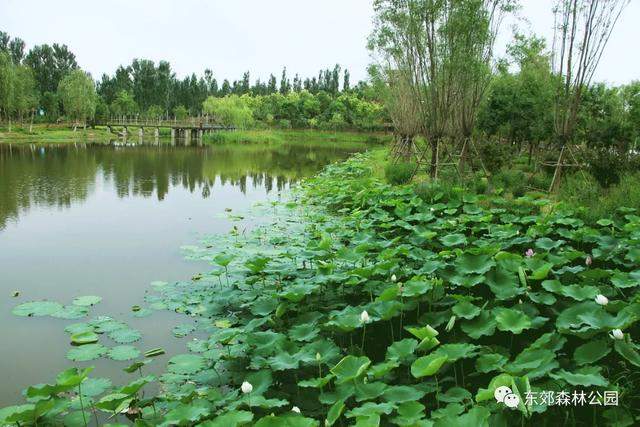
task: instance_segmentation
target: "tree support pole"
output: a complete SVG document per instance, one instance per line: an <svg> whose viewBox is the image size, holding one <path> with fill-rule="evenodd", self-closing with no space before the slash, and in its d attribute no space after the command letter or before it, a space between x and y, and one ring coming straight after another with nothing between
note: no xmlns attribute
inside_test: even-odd
<svg viewBox="0 0 640 427"><path fill-rule="evenodd" d="M564 159L565 149L565 145L563 145L560 153L552 181L549 189L549 193L554 193L558 189L562 173L562 166Z"/></svg>

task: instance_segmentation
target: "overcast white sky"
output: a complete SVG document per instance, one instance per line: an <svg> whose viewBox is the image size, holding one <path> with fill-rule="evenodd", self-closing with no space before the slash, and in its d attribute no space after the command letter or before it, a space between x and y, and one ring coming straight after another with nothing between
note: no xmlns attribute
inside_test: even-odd
<svg viewBox="0 0 640 427"><path fill-rule="evenodd" d="M316 75L318 70L338 63L349 68L353 82L366 77L366 67L370 61L365 41L371 29L372 0L111 0L107 1L83 0L0 0L0 29L25 40L28 49L36 44L57 42L67 44L76 55L78 63L97 78L104 72L113 73L119 64L129 64L134 57L169 61L179 77L195 72L200 75L206 68L211 68L218 79L239 79L245 70L251 71L253 80L257 77L266 78L272 72L278 75L283 66L287 66L290 76L297 72L303 77ZM640 39L640 0L631 0L612 37L597 74L596 79L618 84L640 78L640 57L637 53ZM522 0L521 14L530 24L520 22L520 26L551 39L552 29L551 0ZM506 23L506 33L510 35L512 22ZM502 50L507 41L505 36L499 44Z"/></svg>

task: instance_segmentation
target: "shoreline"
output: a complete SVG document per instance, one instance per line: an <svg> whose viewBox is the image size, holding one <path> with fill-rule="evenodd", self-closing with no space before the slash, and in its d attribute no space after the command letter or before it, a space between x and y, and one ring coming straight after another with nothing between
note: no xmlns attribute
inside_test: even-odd
<svg viewBox="0 0 640 427"><path fill-rule="evenodd" d="M283 144L292 143L331 144L357 144L380 145L390 142L392 138L390 134L382 132L360 132L344 130L338 131L326 131L311 129L283 129L270 128L261 129L226 131L219 131L203 136L202 145L229 144ZM13 125L10 133L5 126L0 127L0 144L39 144L84 142L103 143L108 143L114 140L121 140L120 136L115 133L111 133L104 127L89 128L85 129L79 128L75 131L67 125L52 125L34 124L32 133L28 132L29 126ZM138 141L137 128L131 126L132 130L128 141L134 143ZM160 141L165 142L169 136L169 132L160 132ZM152 140L152 138L145 136L144 141Z"/></svg>

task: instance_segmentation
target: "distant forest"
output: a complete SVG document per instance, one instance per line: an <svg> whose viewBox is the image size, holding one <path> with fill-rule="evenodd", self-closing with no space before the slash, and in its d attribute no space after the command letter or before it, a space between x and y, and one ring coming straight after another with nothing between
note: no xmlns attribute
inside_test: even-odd
<svg viewBox="0 0 640 427"><path fill-rule="evenodd" d="M249 70L239 79L231 81L227 79L218 80L211 69L206 69L202 75L192 74L182 79L178 78L168 61L155 62L147 59L134 59L130 65L118 67L112 75L104 74L95 82L97 97L95 108L95 116L124 115L140 115L172 117L202 114L204 101L209 97L224 97L228 95L268 96L274 94L286 95L305 91L313 95L324 93L326 98L334 98L345 92L370 100L376 98L366 81L352 85L349 71L339 65L319 71L317 76L303 78L297 74L291 76L286 68L276 75L272 73L266 82L259 79L252 81ZM59 89L62 79L73 71L80 69L74 53L64 44L47 44L37 45L28 50L23 40L0 31L0 52L4 54L4 64L0 63L0 67L14 67L14 80L27 80L14 84L23 94L14 93L14 103L11 113L20 118L35 109L52 122L65 112Z"/></svg>

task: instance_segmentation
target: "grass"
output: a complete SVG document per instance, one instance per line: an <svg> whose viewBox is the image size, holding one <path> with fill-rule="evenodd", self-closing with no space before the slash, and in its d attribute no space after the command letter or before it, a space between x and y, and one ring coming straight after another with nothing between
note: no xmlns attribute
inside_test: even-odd
<svg viewBox="0 0 640 427"><path fill-rule="evenodd" d="M291 143L320 144L334 144L354 146L365 144L383 144L391 141L391 136L383 133L366 133L346 131L292 130L268 129L256 130L221 131L205 135L204 142L212 144L287 144ZM80 141L85 142L108 142L117 136L109 133L106 127L99 126L93 129L85 129L79 128L74 132L72 127L68 125L48 124L34 124L30 133L28 124L13 124L10 133L6 124L0 127L0 143L48 143L52 142L61 143L67 142L71 143ZM129 127L130 138L138 138L138 127ZM159 135L163 137L170 135L170 129L162 128ZM120 130L120 128L114 128L114 132ZM145 137L153 133L146 132Z"/></svg>
<svg viewBox="0 0 640 427"><path fill-rule="evenodd" d="M249 130L221 131L208 134L204 136L204 141L208 143L223 144L253 144L257 143L272 144L279 144L301 142L308 143L372 144L381 144L391 141L391 136L383 133L368 133L344 131L296 130L262 129L260 130Z"/></svg>
<svg viewBox="0 0 640 427"><path fill-rule="evenodd" d="M107 142L112 138L106 128L86 129L79 128L74 132L72 127L68 125L46 124L34 124L31 132L29 132L29 124L13 124L10 133L6 123L0 127L0 144L5 143L48 143L52 142L61 143L67 142L71 143L80 141L85 142Z"/></svg>

